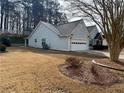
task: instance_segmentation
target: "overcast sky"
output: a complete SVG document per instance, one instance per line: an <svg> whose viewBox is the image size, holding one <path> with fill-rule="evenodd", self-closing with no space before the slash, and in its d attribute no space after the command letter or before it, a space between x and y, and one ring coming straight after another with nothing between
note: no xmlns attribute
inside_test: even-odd
<svg viewBox="0 0 124 93"><path fill-rule="evenodd" d="M69 21L71 21L69 22L78 20L83 19L81 17L77 17L73 16L72 10L71 12L67 10L68 6L68 4L63 1L65 0L58 0L62 7L63 13L64 11L67 15ZM85 20L84 20L86 25L88 26L92 25L96 25L95 24L94 22L88 22ZM91 0L86 0L89 2Z"/></svg>

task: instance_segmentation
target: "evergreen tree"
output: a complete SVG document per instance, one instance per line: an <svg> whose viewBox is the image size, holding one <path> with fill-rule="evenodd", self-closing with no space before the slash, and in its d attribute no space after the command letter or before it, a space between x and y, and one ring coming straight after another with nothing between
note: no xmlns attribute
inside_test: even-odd
<svg viewBox="0 0 124 93"><path fill-rule="evenodd" d="M3 29L4 31L8 30L6 31L12 32L18 34L24 33L24 31L32 31L36 26L39 22L39 21L43 21L48 22L55 25L63 24L63 23L67 22L67 19L65 14L60 12L59 9L60 9L60 5L57 0L16 0L12 1L8 0L0 0L1 12L0 11L1 15L0 29Z"/></svg>

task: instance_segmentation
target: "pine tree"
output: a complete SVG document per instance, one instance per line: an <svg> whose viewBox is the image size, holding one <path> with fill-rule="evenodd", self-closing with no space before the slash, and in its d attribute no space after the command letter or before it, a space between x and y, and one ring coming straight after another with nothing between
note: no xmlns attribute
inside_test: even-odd
<svg viewBox="0 0 124 93"><path fill-rule="evenodd" d="M24 33L24 31L31 31L34 29L39 22L40 21L48 22L55 25L63 24L63 23L67 22L67 19L65 14L60 12L59 9L60 9L60 5L57 0L16 0L12 1L8 0L0 0L1 12L0 11L1 15L0 29L1 29L9 31L13 31L14 33L19 34ZM20 7L21 5L21 9ZM22 29L23 31L21 31Z"/></svg>

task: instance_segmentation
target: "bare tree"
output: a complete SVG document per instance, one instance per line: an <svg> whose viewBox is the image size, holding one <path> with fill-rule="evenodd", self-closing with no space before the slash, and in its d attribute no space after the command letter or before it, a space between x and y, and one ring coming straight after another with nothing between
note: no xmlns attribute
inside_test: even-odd
<svg viewBox="0 0 124 93"><path fill-rule="evenodd" d="M93 21L98 25L105 36L106 40L108 44L110 55L110 60L112 61L116 61L116 63L119 59L120 52L121 52L124 47L124 0L65 0L71 3L71 8L75 10L76 11L80 11L80 14L82 14L87 17L91 19Z"/></svg>

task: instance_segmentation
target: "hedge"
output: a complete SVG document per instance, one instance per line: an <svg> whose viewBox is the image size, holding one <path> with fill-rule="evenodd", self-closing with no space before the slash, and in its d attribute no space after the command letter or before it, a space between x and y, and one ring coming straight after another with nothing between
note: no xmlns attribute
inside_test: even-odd
<svg viewBox="0 0 124 93"><path fill-rule="evenodd" d="M0 52L5 52L6 50L6 46L2 44L0 44Z"/></svg>
<svg viewBox="0 0 124 93"><path fill-rule="evenodd" d="M0 35L0 40L1 44L3 40L2 41L3 38L10 41L12 45L13 44L24 44L25 40L24 41L24 36L13 36L3 35L1 37Z"/></svg>

